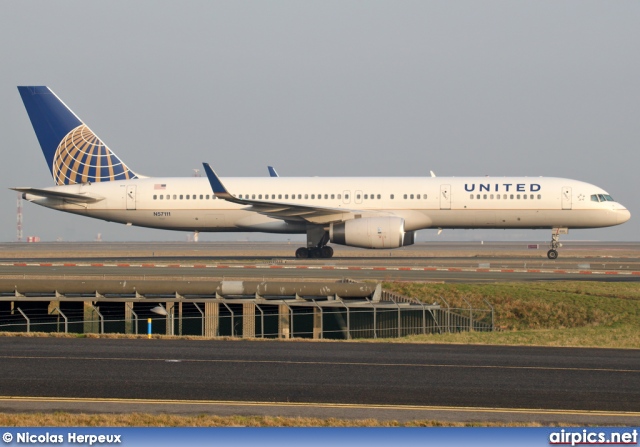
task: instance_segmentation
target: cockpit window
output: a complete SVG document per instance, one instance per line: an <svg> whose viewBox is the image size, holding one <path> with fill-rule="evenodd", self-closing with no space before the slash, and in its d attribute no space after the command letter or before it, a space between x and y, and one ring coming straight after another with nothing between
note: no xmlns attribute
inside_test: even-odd
<svg viewBox="0 0 640 447"><path fill-rule="evenodd" d="M591 195L591 201L598 202L602 202L609 201L613 202L614 200L610 195L602 194L593 194L595 195Z"/></svg>

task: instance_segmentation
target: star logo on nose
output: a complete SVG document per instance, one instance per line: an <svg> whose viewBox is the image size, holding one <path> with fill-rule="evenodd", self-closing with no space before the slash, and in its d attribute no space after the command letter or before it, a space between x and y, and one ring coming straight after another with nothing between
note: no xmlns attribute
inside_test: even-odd
<svg viewBox="0 0 640 447"><path fill-rule="evenodd" d="M578 198L579 201L584 201L585 197L584 194L579 194L577 198Z"/></svg>

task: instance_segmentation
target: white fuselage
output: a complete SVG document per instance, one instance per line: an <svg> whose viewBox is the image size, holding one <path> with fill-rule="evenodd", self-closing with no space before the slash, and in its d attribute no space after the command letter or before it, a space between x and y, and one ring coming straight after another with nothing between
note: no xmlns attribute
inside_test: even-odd
<svg viewBox="0 0 640 447"><path fill-rule="evenodd" d="M429 228L590 228L612 226L628 221L630 215L624 206L614 201L599 187L579 181L559 178L525 177L452 177L374 178L370 177L326 178L315 177L307 178L267 177L263 178L221 178L232 196L271 202L330 208L347 212L362 212L364 218L368 212L384 212L404 219L406 232ZM308 225L303 221L275 219L249 210L244 206L214 197L208 178L150 178L53 187L44 189L80 194L85 193L102 199L91 203L80 203L25 194L25 199L46 207L124 224L163 229L208 232L235 232L252 231L278 233L305 233Z"/></svg>

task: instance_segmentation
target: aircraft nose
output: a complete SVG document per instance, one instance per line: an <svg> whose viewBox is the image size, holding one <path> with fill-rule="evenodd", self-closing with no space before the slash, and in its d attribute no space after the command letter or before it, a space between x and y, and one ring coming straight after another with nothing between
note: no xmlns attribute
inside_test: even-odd
<svg viewBox="0 0 640 447"><path fill-rule="evenodd" d="M618 224L621 224L628 221L630 218L630 212L626 209L618 209L620 210L616 210Z"/></svg>

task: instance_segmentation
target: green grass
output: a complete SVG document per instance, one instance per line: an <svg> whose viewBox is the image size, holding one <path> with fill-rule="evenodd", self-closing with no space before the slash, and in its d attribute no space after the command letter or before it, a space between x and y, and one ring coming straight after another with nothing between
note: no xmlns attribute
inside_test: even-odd
<svg viewBox="0 0 640 447"><path fill-rule="evenodd" d="M468 308L462 297L476 307L487 308L486 299L494 308L495 327L500 331L491 333L478 332L409 337L405 341L425 342L468 343L562 346L592 346L626 348L640 348L640 285L628 283L574 282L546 282L542 283L469 284L384 283L384 288L431 303L446 300L451 307Z"/></svg>

